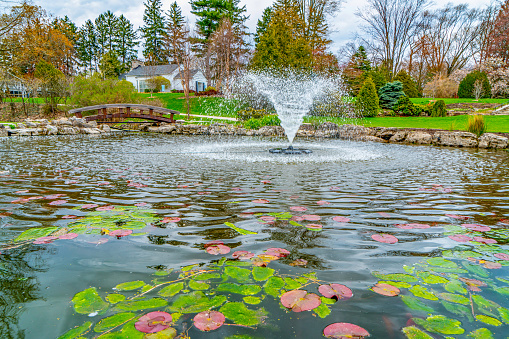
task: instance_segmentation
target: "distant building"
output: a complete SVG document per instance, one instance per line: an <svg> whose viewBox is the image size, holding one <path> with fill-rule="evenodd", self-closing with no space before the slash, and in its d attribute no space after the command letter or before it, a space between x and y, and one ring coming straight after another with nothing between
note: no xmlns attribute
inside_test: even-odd
<svg viewBox="0 0 509 339"><path fill-rule="evenodd" d="M143 92L148 88L147 80L153 77L161 76L169 80L171 84L171 88L165 88L164 92L169 92L172 90L183 90L182 82L180 78L178 67L175 63L167 65L149 66L137 65L130 71L121 75L120 78L128 81L132 83L138 92ZM191 70L190 89L198 92L205 90L207 81L203 73L199 70Z"/></svg>

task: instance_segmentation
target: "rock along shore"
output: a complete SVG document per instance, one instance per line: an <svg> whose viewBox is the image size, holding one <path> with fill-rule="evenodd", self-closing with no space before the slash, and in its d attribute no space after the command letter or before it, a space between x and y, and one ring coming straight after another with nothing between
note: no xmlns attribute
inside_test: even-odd
<svg viewBox="0 0 509 339"><path fill-rule="evenodd" d="M308 125L302 125L297 133L297 137L312 138L334 138L387 143L395 143L474 148L509 149L509 138L493 133L485 133L479 138L474 134L470 132L437 130L372 127L366 127L347 124L343 125L327 122L318 126ZM7 129L0 123L0 136L70 135L83 134L102 135L111 133L109 126L105 125L99 126L94 122L87 122L83 119L72 117L50 121L44 120L25 120L24 124L18 124L18 129ZM251 130L227 124L216 123L209 125L200 125L164 124L160 126L144 125L141 131L157 133L183 135L226 135L249 136L275 136L282 137L286 134L281 126L264 126L257 130Z"/></svg>

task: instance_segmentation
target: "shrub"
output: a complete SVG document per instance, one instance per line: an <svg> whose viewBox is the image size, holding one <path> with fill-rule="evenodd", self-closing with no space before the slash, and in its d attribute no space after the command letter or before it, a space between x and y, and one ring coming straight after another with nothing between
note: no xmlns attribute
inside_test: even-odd
<svg viewBox="0 0 509 339"><path fill-rule="evenodd" d="M160 92L156 89L153 89L145 88L144 91L144 93L157 93Z"/></svg>
<svg viewBox="0 0 509 339"><path fill-rule="evenodd" d="M393 107L393 109L397 114L405 116L419 116L422 111L419 107L413 104L410 100L408 96L404 95L399 98L397 102Z"/></svg>
<svg viewBox="0 0 509 339"><path fill-rule="evenodd" d="M452 79L447 77L437 77L425 84L423 91L423 96L430 98L452 98L457 96L458 90L458 83Z"/></svg>
<svg viewBox="0 0 509 339"><path fill-rule="evenodd" d="M139 103L141 98L134 87L130 82L124 80L110 79L102 79L99 74L95 74L89 77L79 76L75 77L73 82L70 86L71 98L71 103L79 107L89 106L101 104L126 103Z"/></svg>
<svg viewBox="0 0 509 339"><path fill-rule="evenodd" d="M253 108L249 108L247 109L238 111L237 114L238 119L242 121L246 121L252 119L260 119L265 116L269 114L266 110L263 109L257 110Z"/></svg>
<svg viewBox="0 0 509 339"><path fill-rule="evenodd" d="M260 127L267 126L279 126L281 122L277 115L267 115L263 117L258 119L254 118L252 118L244 122L244 127L250 129L259 129Z"/></svg>
<svg viewBox="0 0 509 339"><path fill-rule="evenodd" d="M173 89L172 88L171 93L185 93L185 91L183 90L179 90ZM189 90L189 93L196 93L196 91L194 90Z"/></svg>
<svg viewBox="0 0 509 339"><path fill-rule="evenodd" d="M469 116L468 121L467 127L468 131L475 134L479 137L486 132L487 128L487 126L483 115L472 115L474 116Z"/></svg>
<svg viewBox="0 0 509 339"><path fill-rule="evenodd" d="M196 94L194 95L199 96L209 96L216 95L219 93L215 90L204 90L206 91L196 92Z"/></svg>
<svg viewBox="0 0 509 339"><path fill-rule="evenodd" d="M378 95L377 94L375 85L372 79L368 77L363 84L359 92L356 103L358 108L362 114L366 117L372 117L377 116L380 108Z"/></svg>
<svg viewBox="0 0 509 339"><path fill-rule="evenodd" d="M166 78L162 76L156 76L150 78L146 81L149 87L148 92L152 92L154 93L161 92L162 90L162 86L164 85L165 86L165 90L171 88L171 81ZM145 92L147 92L147 89L145 89Z"/></svg>
<svg viewBox="0 0 509 339"><path fill-rule="evenodd" d="M459 85L458 92L458 97L463 98L473 98L474 96L475 83L479 80L482 82L482 91L483 93L482 98L487 98L491 97L491 86L488 79L486 73L478 71L473 71L464 78Z"/></svg>
<svg viewBox="0 0 509 339"><path fill-rule="evenodd" d="M397 102L400 97L406 94L402 91L403 85L400 81L395 81L386 84L380 89L378 94L379 96L379 102L381 107L385 109L393 109L393 107Z"/></svg>
<svg viewBox="0 0 509 339"><path fill-rule="evenodd" d="M434 117L443 117L447 116L446 104L445 104L444 100L437 100L433 105L431 111L431 116Z"/></svg>
<svg viewBox="0 0 509 339"><path fill-rule="evenodd" d="M217 91L215 87L211 86L209 86L204 90L207 91Z"/></svg>
<svg viewBox="0 0 509 339"><path fill-rule="evenodd" d="M398 73L394 79L394 80L402 82L403 86L403 92L410 98L415 98L419 97L419 91L418 93L417 87L414 81L411 77L405 70L402 70L398 72Z"/></svg>

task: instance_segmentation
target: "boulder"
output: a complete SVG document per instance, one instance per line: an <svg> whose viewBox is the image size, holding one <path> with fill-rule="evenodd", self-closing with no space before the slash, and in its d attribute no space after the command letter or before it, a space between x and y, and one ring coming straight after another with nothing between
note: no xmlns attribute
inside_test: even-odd
<svg viewBox="0 0 509 339"><path fill-rule="evenodd" d="M24 125L28 128L37 128L38 126L38 124L30 119L25 119L24 121Z"/></svg>
<svg viewBox="0 0 509 339"><path fill-rule="evenodd" d="M53 125L60 126L72 126L72 122L68 120L70 119L65 118L60 118L62 119L54 120L50 123Z"/></svg>
<svg viewBox="0 0 509 339"><path fill-rule="evenodd" d="M248 130L244 128L237 128L235 131L235 135L242 136L248 135L247 134Z"/></svg>
<svg viewBox="0 0 509 339"><path fill-rule="evenodd" d="M88 123L87 123L85 119L73 117L72 117L68 119L71 122L72 126L80 128L93 128L95 127Z"/></svg>
<svg viewBox="0 0 509 339"><path fill-rule="evenodd" d="M367 136L362 136L360 139L364 141L379 142L383 143L387 143L388 141L379 137L370 135L365 135Z"/></svg>
<svg viewBox="0 0 509 339"><path fill-rule="evenodd" d="M409 143L422 144L431 144L432 140L432 136L428 133L421 131L409 131L405 140L405 141Z"/></svg>
<svg viewBox="0 0 509 339"><path fill-rule="evenodd" d="M163 125L165 126L158 127L157 130L158 133L162 133L169 134L175 132L176 128L176 126L172 125Z"/></svg>
<svg viewBox="0 0 509 339"><path fill-rule="evenodd" d="M330 122L325 122L318 126L314 134L315 137L326 138L338 138L340 134L339 131L339 127L337 124Z"/></svg>
<svg viewBox="0 0 509 339"><path fill-rule="evenodd" d="M399 132L399 129L397 128L391 127L389 128L382 128L376 131L375 136L382 139L386 140L390 140L395 134Z"/></svg>
<svg viewBox="0 0 509 339"><path fill-rule="evenodd" d="M59 126L57 127L58 131L58 134L63 135L74 135L79 133L79 129L64 125L63 126Z"/></svg>
<svg viewBox="0 0 509 339"><path fill-rule="evenodd" d="M389 140L391 142L401 142L405 140L408 134L408 131L400 131L402 130L398 131L393 135L391 137Z"/></svg>
<svg viewBox="0 0 509 339"><path fill-rule="evenodd" d="M102 131L105 133L111 133L111 129L110 128L107 124L103 124L101 127Z"/></svg>
<svg viewBox="0 0 509 339"><path fill-rule="evenodd" d="M285 136L285 134L284 129L280 126L263 126L255 132L255 135L260 136Z"/></svg>
<svg viewBox="0 0 509 339"><path fill-rule="evenodd" d="M481 148L488 148L503 149L508 148L509 144L509 139L506 137L501 136L491 133L484 133L480 138L478 147Z"/></svg>
<svg viewBox="0 0 509 339"><path fill-rule="evenodd" d="M101 134L101 131L99 129L95 128L82 128L81 131L84 134L90 134L92 135L97 134Z"/></svg>
<svg viewBox="0 0 509 339"><path fill-rule="evenodd" d="M22 129L18 128L16 129L12 129L10 132L11 135L18 136L30 136L32 135L32 131L33 130L24 128ZM17 125L21 125L23 124L19 124Z"/></svg>
<svg viewBox="0 0 509 339"><path fill-rule="evenodd" d="M338 130L340 139L341 138L348 139L359 139L372 134L372 132L370 129L363 126L354 125L350 124L345 124L340 126L339 126Z"/></svg>
<svg viewBox="0 0 509 339"><path fill-rule="evenodd" d="M478 147L478 141L476 135L472 133L468 132L456 132L442 131L438 131L433 135L432 141L434 145L442 146L465 147Z"/></svg>
<svg viewBox="0 0 509 339"><path fill-rule="evenodd" d="M38 119L34 121L41 127L44 127L48 125L49 123L50 122L46 119Z"/></svg>
<svg viewBox="0 0 509 339"><path fill-rule="evenodd" d="M20 123L19 122L16 126L17 129L26 129L26 126L24 124Z"/></svg>
<svg viewBox="0 0 509 339"><path fill-rule="evenodd" d="M55 135L59 134L59 131L57 127L51 125L47 125L45 128L46 134L49 135Z"/></svg>
<svg viewBox="0 0 509 339"><path fill-rule="evenodd" d="M6 137L8 136L8 132L4 125L2 124L0 124L0 137Z"/></svg>

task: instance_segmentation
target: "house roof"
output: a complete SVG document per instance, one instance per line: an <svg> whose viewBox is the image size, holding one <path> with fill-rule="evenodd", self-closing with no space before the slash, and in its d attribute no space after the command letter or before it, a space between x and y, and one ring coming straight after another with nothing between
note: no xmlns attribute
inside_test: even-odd
<svg viewBox="0 0 509 339"><path fill-rule="evenodd" d="M146 66L138 66L130 71L121 76L151 76L168 75L174 72L174 71L178 66L175 64L167 64L169 65Z"/></svg>
<svg viewBox="0 0 509 339"><path fill-rule="evenodd" d="M192 78L199 72L201 71L199 69L195 69L190 71L190 78ZM173 80L180 80L181 78L179 73L177 73L177 74L174 78Z"/></svg>

